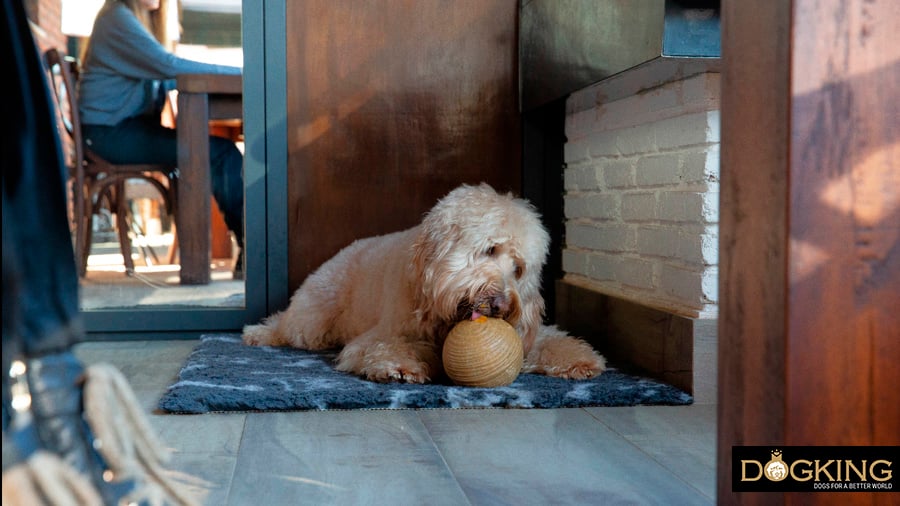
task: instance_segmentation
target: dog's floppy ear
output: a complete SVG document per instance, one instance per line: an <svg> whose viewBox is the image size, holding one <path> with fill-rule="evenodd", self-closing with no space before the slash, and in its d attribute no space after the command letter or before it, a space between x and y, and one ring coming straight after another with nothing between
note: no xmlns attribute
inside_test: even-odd
<svg viewBox="0 0 900 506"><path fill-rule="evenodd" d="M441 261L449 252L457 241L461 233L458 224L442 222L429 214L425 218L420 226L420 230L412 247L413 251L411 268L415 285L415 298L416 312L422 320L431 319L440 308L436 308L438 290L436 284Z"/></svg>
<svg viewBox="0 0 900 506"><path fill-rule="evenodd" d="M534 343L542 325L545 307L544 301L539 291L539 287L531 287L525 286L520 289L521 313L518 323L517 329L523 342L524 352L526 357Z"/></svg>
<svg viewBox="0 0 900 506"><path fill-rule="evenodd" d="M525 212L522 215L528 223L522 227L525 239L519 242L519 251L526 266L524 274L518 285L518 289L521 302L521 316L518 329L523 340L524 350L527 355L533 345L543 323L545 305L541 292L541 278L544 265L549 251L550 241L549 234L540 222L540 218L532 206L524 200L516 201Z"/></svg>

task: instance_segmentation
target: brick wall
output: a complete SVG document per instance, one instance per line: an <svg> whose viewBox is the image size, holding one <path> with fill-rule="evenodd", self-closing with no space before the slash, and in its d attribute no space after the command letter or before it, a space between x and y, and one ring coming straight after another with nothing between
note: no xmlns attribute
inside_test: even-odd
<svg viewBox="0 0 900 506"><path fill-rule="evenodd" d="M32 25L32 31L41 54L52 46L65 51L67 48L67 37L61 33L61 22L62 4L61 0L26 0L25 4L28 17Z"/></svg>
<svg viewBox="0 0 900 506"><path fill-rule="evenodd" d="M564 280L593 290L694 318L715 316L717 296L719 141L719 73L703 73L608 102L602 84L576 92L567 100L565 189L566 243L563 253Z"/></svg>

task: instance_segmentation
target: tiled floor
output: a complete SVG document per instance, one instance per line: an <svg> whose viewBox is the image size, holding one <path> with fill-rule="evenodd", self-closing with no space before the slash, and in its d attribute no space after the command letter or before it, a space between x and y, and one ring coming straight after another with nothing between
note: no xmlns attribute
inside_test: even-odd
<svg viewBox="0 0 900 506"><path fill-rule="evenodd" d="M715 490L715 405L541 410L394 410L182 415L151 414L151 423L173 451L172 468L177 479L184 481L206 505L383 504L434 505L660 504L673 505L712 504ZM162 392L173 381L196 341L89 342L78 346L78 355L86 362L108 362L119 367L129 379L147 413L152 413Z"/></svg>
<svg viewBox="0 0 900 506"><path fill-rule="evenodd" d="M131 276L126 275L121 253L118 253L118 244L102 243L95 245L89 258L87 275L80 279L81 309L88 310L110 308L132 308L139 305L194 306L219 307L242 307L245 301L243 280L234 280L232 274L233 262L229 259L214 259L211 264L211 283L204 285L180 285L177 266L169 264L147 265L135 254L135 271Z"/></svg>

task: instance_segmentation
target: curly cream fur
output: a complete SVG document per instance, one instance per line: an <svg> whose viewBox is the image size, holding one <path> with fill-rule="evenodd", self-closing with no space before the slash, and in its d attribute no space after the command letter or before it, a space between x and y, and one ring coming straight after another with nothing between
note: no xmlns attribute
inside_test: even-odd
<svg viewBox="0 0 900 506"><path fill-rule="evenodd" d="M549 249L549 237L533 207L524 200L496 193L489 185L461 186L440 200L418 226L401 232L359 240L348 246L314 272L295 293L288 308L244 329L243 342L252 345L290 346L312 350L343 348L337 359L337 368L376 381L430 382L443 374L440 353L446 334L454 324L476 312L505 319L515 327L522 338L526 354L525 370L578 379L592 376L605 370L605 361L590 346L555 329L541 326L544 304L540 291L540 275Z"/></svg>

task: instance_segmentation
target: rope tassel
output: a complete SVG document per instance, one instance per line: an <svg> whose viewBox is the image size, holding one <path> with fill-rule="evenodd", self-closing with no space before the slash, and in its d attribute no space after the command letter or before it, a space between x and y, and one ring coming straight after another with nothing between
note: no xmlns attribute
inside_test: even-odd
<svg viewBox="0 0 900 506"><path fill-rule="evenodd" d="M76 471L54 454L44 451L37 451L26 460L4 471L2 482L2 505L33 505L48 504L56 506L100 506L103 502L88 478Z"/></svg>
<svg viewBox="0 0 900 506"><path fill-rule="evenodd" d="M106 481L134 480L138 486L126 499L140 504L159 505L192 505L196 503L181 489L181 485L167 477L163 466L170 458L169 452L158 439L142 411L136 398L126 379L115 367L105 364L98 364L87 367L83 398L85 418L95 437L94 447L103 458L109 469L103 474Z"/></svg>

